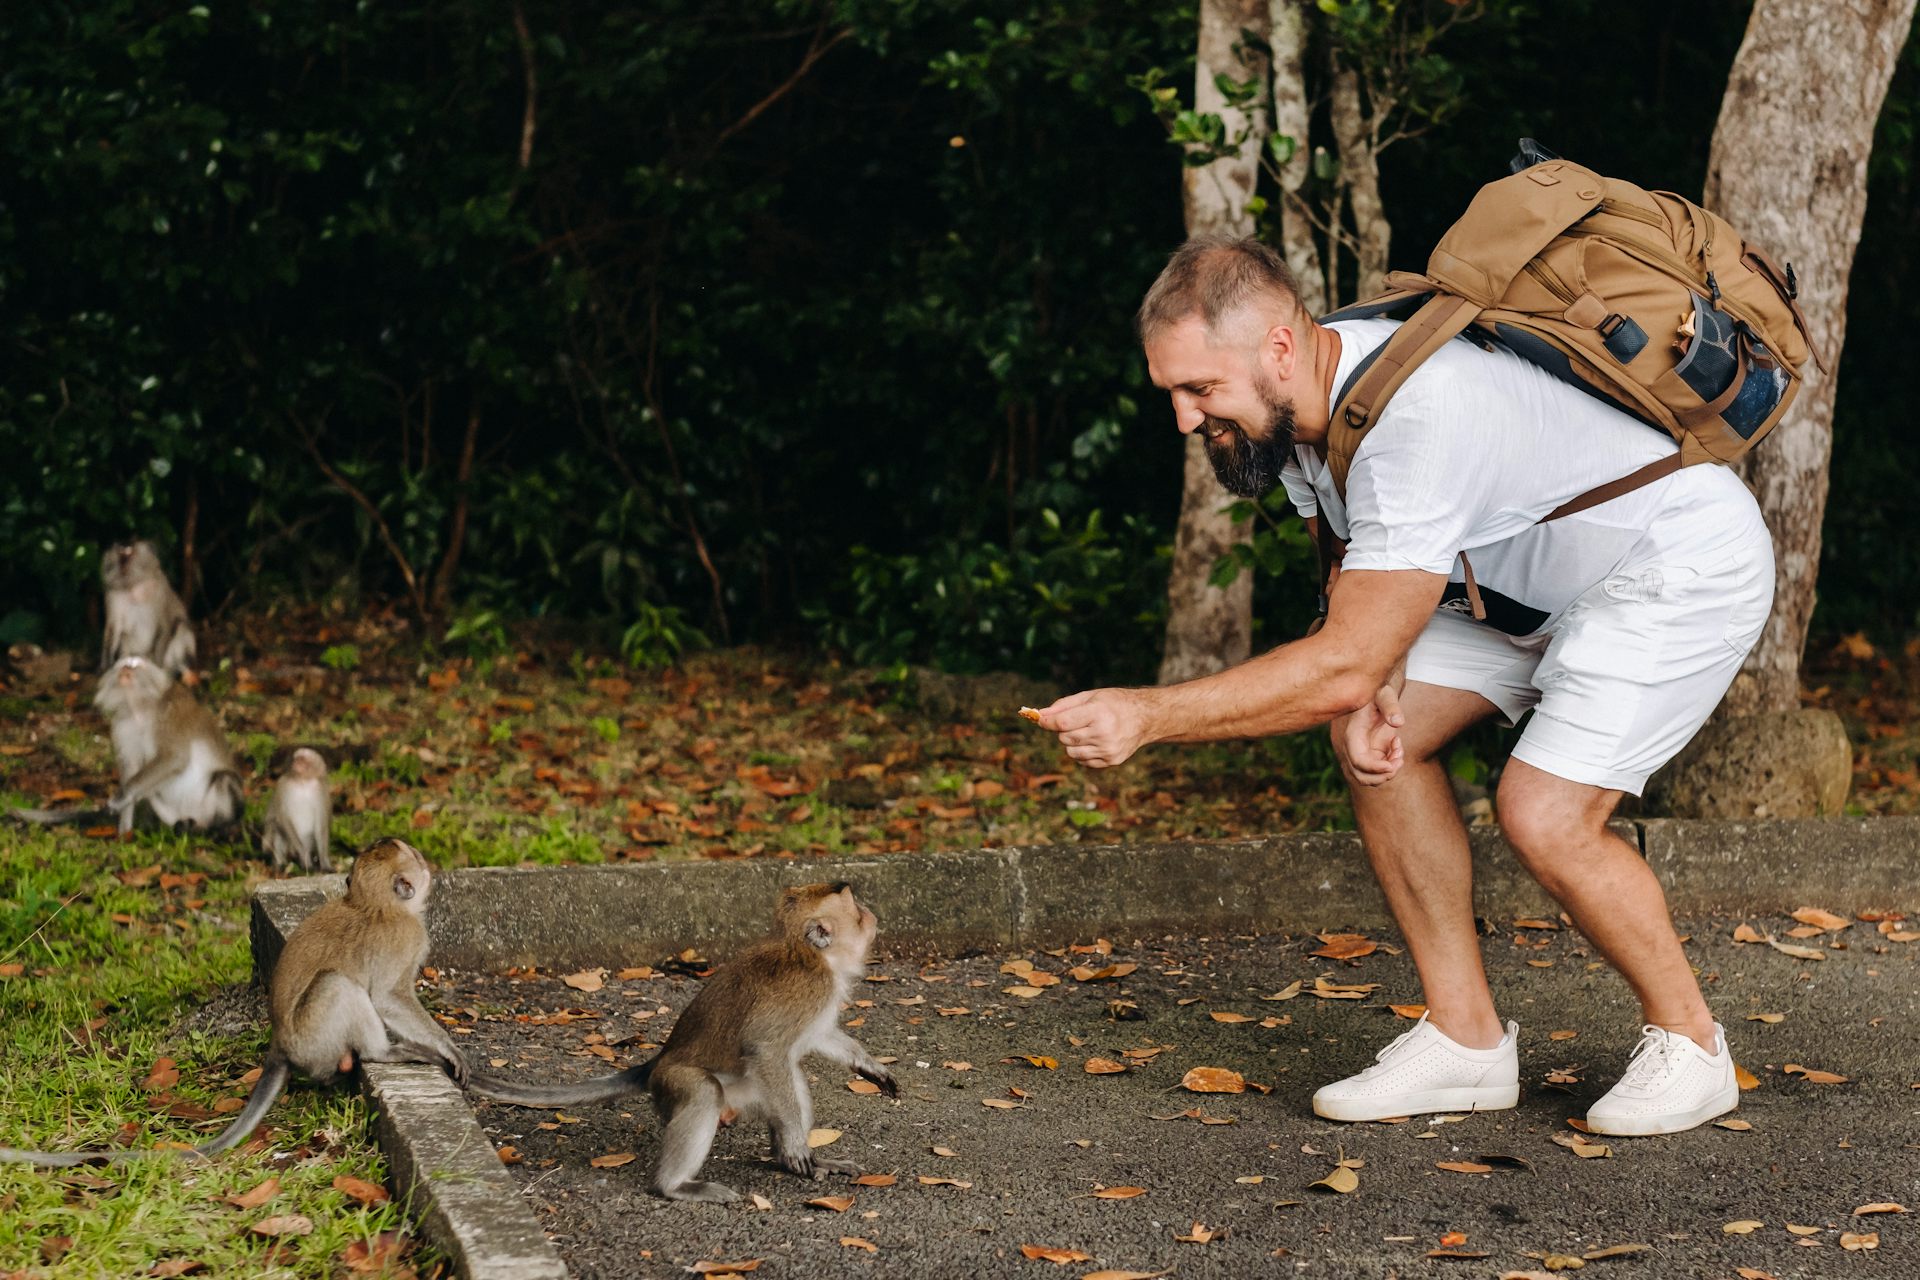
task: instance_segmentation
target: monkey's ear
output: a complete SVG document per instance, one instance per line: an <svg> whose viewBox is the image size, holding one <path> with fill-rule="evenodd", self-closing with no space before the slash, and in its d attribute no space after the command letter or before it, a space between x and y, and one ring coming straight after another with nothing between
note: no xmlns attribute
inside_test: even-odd
<svg viewBox="0 0 1920 1280"><path fill-rule="evenodd" d="M407 876L402 874L394 876L393 889L396 896L403 901L412 899L416 893L415 887Z"/></svg>
<svg viewBox="0 0 1920 1280"><path fill-rule="evenodd" d="M830 922L820 918L816 918L808 921L804 931L805 940L815 948L823 950L830 946L833 940L833 928Z"/></svg>

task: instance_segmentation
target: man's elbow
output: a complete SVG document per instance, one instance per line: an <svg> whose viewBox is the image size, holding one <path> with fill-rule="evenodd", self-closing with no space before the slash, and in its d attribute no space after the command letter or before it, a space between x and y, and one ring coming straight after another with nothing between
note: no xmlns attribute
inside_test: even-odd
<svg viewBox="0 0 1920 1280"><path fill-rule="evenodd" d="M1372 673L1353 669L1340 672L1324 686L1328 701L1330 713L1327 719L1335 719L1361 709L1369 703L1384 682L1384 677L1375 677Z"/></svg>

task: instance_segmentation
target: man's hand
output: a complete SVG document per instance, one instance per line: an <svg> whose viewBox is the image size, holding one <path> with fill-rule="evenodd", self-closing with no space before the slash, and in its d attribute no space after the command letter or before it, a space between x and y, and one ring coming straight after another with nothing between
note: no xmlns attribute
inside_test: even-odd
<svg viewBox="0 0 1920 1280"><path fill-rule="evenodd" d="M1396 689L1389 683L1381 687L1370 702L1352 713L1346 720L1345 741L1348 768L1353 781L1361 785L1378 786L1395 777L1404 763L1404 749L1400 733L1405 721Z"/></svg>
<svg viewBox="0 0 1920 1280"><path fill-rule="evenodd" d="M1146 691L1120 688L1104 688L1069 695L1040 710L1037 723L1046 730L1057 733L1070 758L1089 768L1104 768L1121 764L1147 741Z"/></svg>

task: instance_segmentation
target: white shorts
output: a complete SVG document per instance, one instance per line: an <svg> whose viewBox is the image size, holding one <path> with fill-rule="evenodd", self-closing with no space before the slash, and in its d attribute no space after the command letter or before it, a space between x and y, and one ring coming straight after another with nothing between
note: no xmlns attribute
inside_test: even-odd
<svg viewBox="0 0 1920 1280"><path fill-rule="evenodd" d="M1534 713L1511 755L1562 779L1640 795L1648 778L1691 740L1718 704L1764 627L1772 602L1775 574L1771 545L1762 531L1730 554L1724 544L1705 569L1670 563L1633 565L1595 585L1575 600L1543 635L1516 639L1451 610L1436 611L1406 658L1407 680L1479 693L1515 725L1530 708Z"/></svg>

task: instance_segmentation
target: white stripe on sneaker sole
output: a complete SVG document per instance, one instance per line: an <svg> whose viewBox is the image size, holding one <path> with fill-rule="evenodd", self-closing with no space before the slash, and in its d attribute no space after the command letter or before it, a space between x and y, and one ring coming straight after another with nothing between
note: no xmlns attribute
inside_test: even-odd
<svg viewBox="0 0 1920 1280"><path fill-rule="evenodd" d="M1315 1113L1325 1119L1346 1122L1362 1122L1429 1113L1487 1111L1513 1108L1517 1105L1521 1087L1516 1083L1504 1086L1443 1088L1402 1094L1348 1099L1322 1099L1316 1096L1312 1104Z"/></svg>
<svg viewBox="0 0 1920 1280"><path fill-rule="evenodd" d="M1660 1112L1612 1118L1601 1117L1597 1120L1590 1111L1587 1120L1589 1131L1594 1134L1608 1136L1654 1136L1687 1131L1736 1109L1739 1101L1737 1084L1731 1084L1708 1100L1688 1110L1676 1112Z"/></svg>

